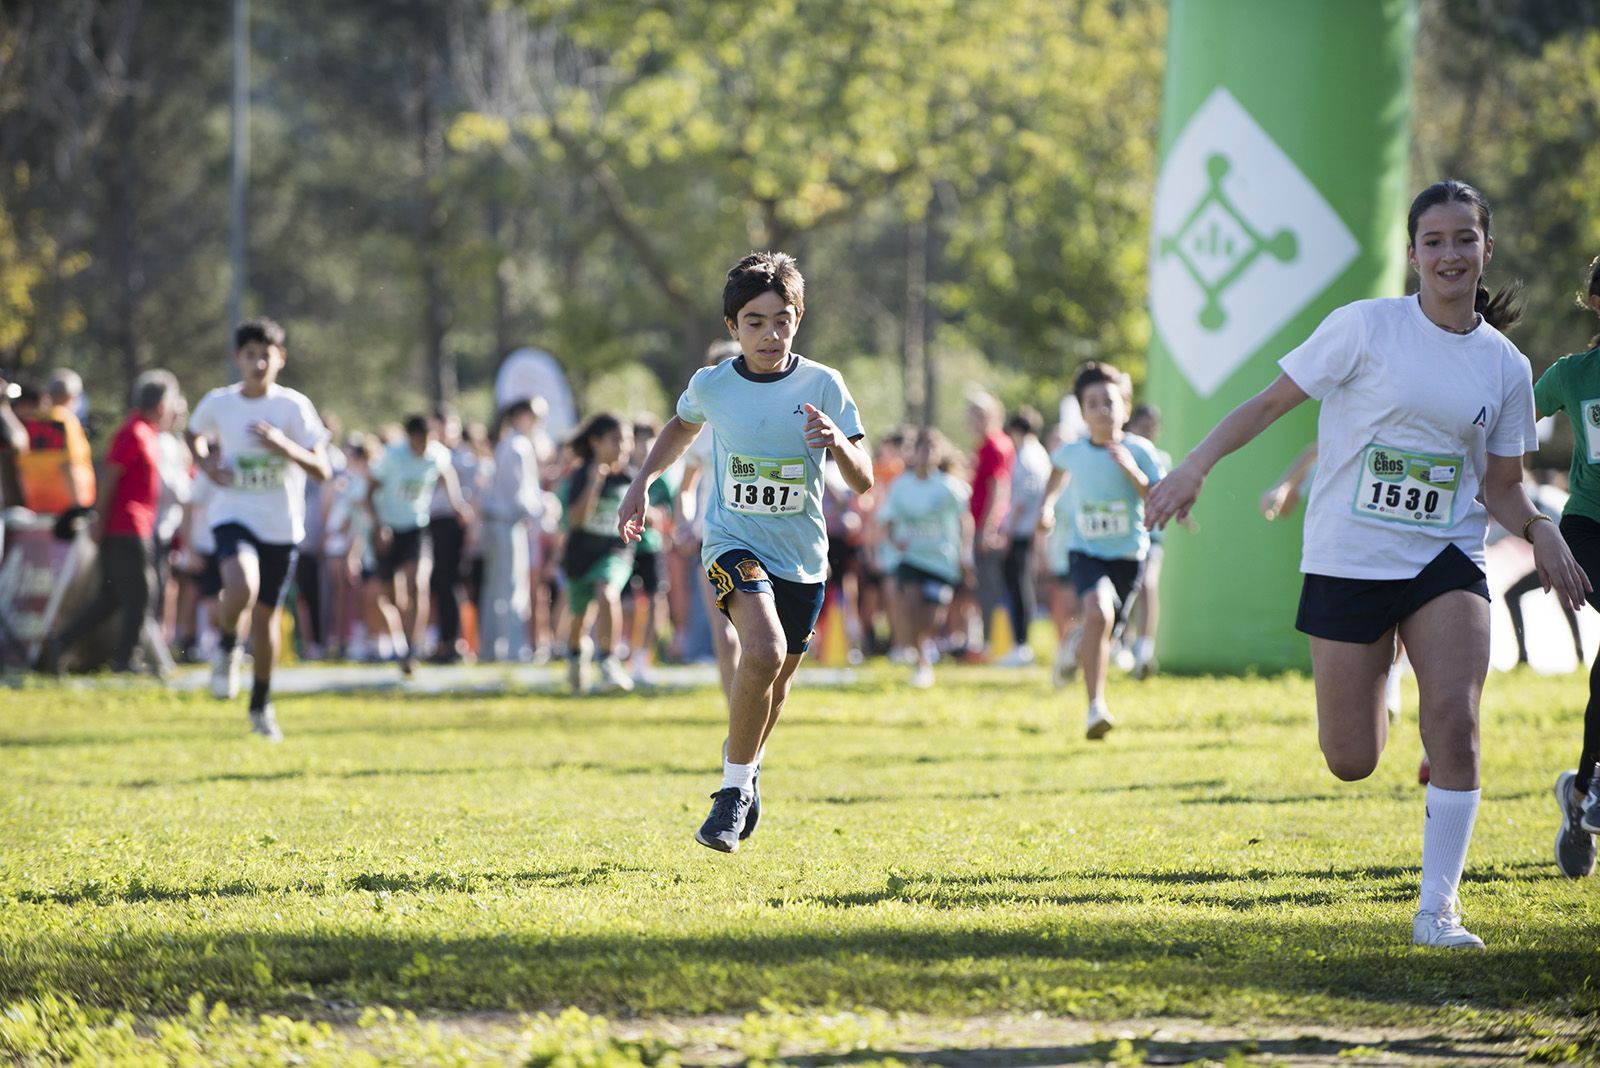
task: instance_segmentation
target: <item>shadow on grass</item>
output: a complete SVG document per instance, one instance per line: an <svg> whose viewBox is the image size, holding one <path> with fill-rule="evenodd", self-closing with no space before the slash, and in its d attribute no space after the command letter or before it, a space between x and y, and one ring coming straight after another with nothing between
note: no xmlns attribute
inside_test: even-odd
<svg viewBox="0 0 1600 1068"><path fill-rule="evenodd" d="M125 883L88 882L77 886L44 891L24 890L10 895L14 900L28 904L74 905L87 903L101 905L187 902L206 899L295 895L321 896L352 891L400 893L437 892L473 893L496 887L536 886L550 888L573 888L612 884L614 876L640 873L646 869L612 864L547 870L438 872L426 873L364 873L333 881L272 884L242 880L177 887L148 883L136 877Z"/></svg>
<svg viewBox="0 0 1600 1068"><path fill-rule="evenodd" d="M449 777L512 773L543 774L574 772L624 777L641 776L704 776L709 774L707 767L660 764L632 764L557 760L541 763L431 767L401 767L318 770L306 769L254 772L234 772L170 779L141 778L122 782L119 787L130 790L205 785L224 783L271 782L294 780L356 780L378 778ZM103 785L97 782L80 781L78 785L92 787Z"/></svg>
<svg viewBox="0 0 1600 1068"><path fill-rule="evenodd" d="M1446 1063L1466 1057L1461 1047L1447 1040L1431 1038L1359 1043L1309 1035L1287 1039L1200 1040L1182 1041L1153 1040L1108 1040L1062 1045L1016 1046L985 1048L955 1047L943 1049L909 1048L877 1048L843 1054L786 1056L782 1063L800 1068L832 1068L865 1063L877 1064L885 1062L979 1068L1010 1068L1017 1065L1106 1064L1173 1064L1236 1063L1232 1058L1262 1059L1267 1063L1295 1059L1317 1058L1316 1063L1331 1063L1355 1057L1354 1063L1369 1063L1372 1057L1426 1058ZM1475 1064L1487 1061L1521 1061L1523 1056L1509 1041L1504 1049L1488 1048L1490 1044L1478 1039L1469 1054Z"/></svg>
<svg viewBox="0 0 1600 1068"><path fill-rule="evenodd" d="M575 1004L589 1011L632 1014L736 1013L757 1009L764 999L799 1008L844 1004L912 1012L1034 1011L1124 1019L1152 1014L1392 1018L1396 1010L1431 1010L1445 1004L1488 1010L1536 1009L1551 1014L1593 1012L1594 946L1577 920L1551 921L1544 945L1494 949L1476 955L1412 949L1402 916L1377 921L1256 911L1225 915L1191 911L1182 916L1074 917L1069 909L1047 928L1003 918L988 926L820 925L798 930L776 909L760 928L698 933L629 930L560 933L508 927L501 934L417 932L372 921L359 930L280 929L264 911L259 930L152 931L100 928L91 936L57 929L22 932L5 947L0 1002L56 993L96 1006L141 1011L181 1011L193 990L252 1011L335 1002L441 1009L549 1009Z"/></svg>

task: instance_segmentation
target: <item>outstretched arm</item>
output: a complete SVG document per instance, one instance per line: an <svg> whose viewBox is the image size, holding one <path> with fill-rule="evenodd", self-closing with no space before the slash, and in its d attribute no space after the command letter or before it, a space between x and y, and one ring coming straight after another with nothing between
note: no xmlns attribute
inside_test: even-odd
<svg viewBox="0 0 1600 1068"><path fill-rule="evenodd" d="M1537 510L1529 498L1524 484L1522 458L1489 455L1483 486L1484 503L1491 515L1510 532L1526 537L1533 545L1536 569L1545 592L1555 591L1561 602L1574 610L1581 608L1592 588L1584 571L1576 562L1556 524Z"/></svg>
<svg viewBox="0 0 1600 1068"><path fill-rule="evenodd" d="M1172 519L1184 520L1191 510L1210 471L1222 458L1249 443L1279 418L1306 400L1308 396L1286 373L1281 373L1268 387L1230 412L1193 451L1150 491L1146 504L1146 525L1151 529L1159 529Z"/></svg>
<svg viewBox="0 0 1600 1068"><path fill-rule="evenodd" d="M651 483L682 456L702 430L704 423L689 423L674 415L665 425L620 504L618 532L626 544L639 539L645 528L645 514L648 504L648 490Z"/></svg>

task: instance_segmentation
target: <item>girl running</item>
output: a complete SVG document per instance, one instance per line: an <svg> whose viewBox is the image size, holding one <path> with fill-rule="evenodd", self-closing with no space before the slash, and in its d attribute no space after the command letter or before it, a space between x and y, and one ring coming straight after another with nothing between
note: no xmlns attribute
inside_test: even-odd
<svg viewBox="0 0 1600 1068"><path fill-rule="evenodd" d="M562 487L563 525L567 535L561 565L566 578L571 620L568 638L569 682L575 694L589 689L587 630L593 618L597 635L593 650L598 664L601 690L633 690L633 683L614 651L621 627L621 592L633 573L634 552L618 533L618 508L632 481L623 464L631 448L631 428L610 412L595 414L576 431L570 445L579 463Z"/></svg>
<svg viewBox="0 0 1600 1068"><path fill-rule="evenodd" d="M1426 794L1420 901L1413 922L1413 943L1436 947L1483 948L1482 940L1462 926L1456 895L1479 803L1478 709L1489 660L1489 596L1483 568L1487 514L1531 540L1544 582L1576 606L1591 587L1552 523L1542 522L1522 486L1522 454L1536 447L1531 376L1527 360L1499 331L1517 319L1515 283L1491 297L1481 278L1493 250L1489 205L1475 188L1454 180L1435 183L1416 197L1409 210L1407 256L1421 283L1417 296L1358 301L1332 312L1311 337L1279 362L1283 372L1266 389L1231 412L1150 495L1147 515L1153 528L1189 514L1212 467L1309 397L1319 398L1319 463L1306 515L1302 567L1305 577L1296 627L1310 635L1321 748L1331 772L1349 782L1372 774L1388 737L1383 688L1398 636L1404 639L1420 691L1419 722L1433 770Z"/></svg>
<svg viewBox="0 0 1600 1068"><path fill-rule="evenodd" d="M970 553L962 548L973 544L973 524L969 509L970 487L950 474L952 462L948 445L936 430L924 428L916 434L912 467L893 481L878 516L897 555L896 592L901 634L911 643L914 665L909 684L918 688L932 687L934 679L930 653L964 569L971 567Z"/></svg>
<svg viewBox="0 0 1600 1068"><path fill-rule="evenodd" d="M1533 390L1539 415L1564 411L1572 424L1576 440L1570 470L1570 494L1559 524L1560 533L1587 575L1590 587L1600 586L1600 335L1593 337L1587 352L1567 356L1555 362L1539 379ZM1600 776L1596 776L1596 764L1600 759L1600 662L1598 658L1591 672L1582 743L1577 766L1558 775L1555 786L1556 799L1562 815L1555 846L1556 862L1563 874L1576 879L1594 871L1596 856L1595 834L1600 833ZM1600 260L1599 256L1589 265L1587 285L1578 295L1579 306L1600 316Z"/></svg>

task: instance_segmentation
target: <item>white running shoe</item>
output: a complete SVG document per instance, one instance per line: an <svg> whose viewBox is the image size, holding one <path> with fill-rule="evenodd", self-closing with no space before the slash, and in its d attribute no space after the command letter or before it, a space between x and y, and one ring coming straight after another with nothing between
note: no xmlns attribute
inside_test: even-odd
<svg viewBox="0 0 1600 1068"><path fill-rule="evenodd" d="M219 649L213 661L210 685L211 694L216 698L230 700L237 698L241 691L243 649L236 645L232 650L226 653Z"/></svg>
<svg viewBox="0 0 1600 1068"><path fill-rule="evenodd" d="M1114 651L1111 658L1112 664L1120 670L1131 673L1136 665L1135 655L1131 649L1124 645L1120 645Z"/></svg>
<svg viewBox="0 0 1600 1068"><path fill-rule="evenodd" d="M1056 689L1065 688L1076 676L1078 669L1078 653L1082 635L1081 625L1073 628L1058 648L1052 671L1052 682Z"/></svg>
<svg viewBox="0 0 1600 1068"><path fill-rule="evenodd" d="M1401 689L1401 681L1403 672L1402 665L1397 661L1391 665L1387 675L1385 686L1385 704L1391 726L1396 725L1400 721L1402 708Z"/></svg>
<svg viewBox="0 0 1600 1068"><path fill-rule="evenodd" d="M1102 706L1091 705L1088 712L1086 727L1086 737L1090 740L1102 740L1115 724L1108 710Z"/></svg>
<svg viewBox="0 0 1600 1068"><path fill-rule="evenodd" d="M1028 645L1018 645L996 661L996 666L1007 667L1022 667L1032 664L1035 659L1034 650Z"/></svg>
<svg viewBox="0 0 1600 1068"><path fill-rule="evenodd" d="M1413 941L1414 945L1451 949L1484 949L1484 943L1480 938L1463 927L1457 915L1452 911L1443 913L1419 911L1415 914L1413 922Z"/></svg>
<svg viewBox="0 0 1600 1068"><path fill-rule="evenodd" d="M934 683L934 673L931 665L923 663L915 666L912 671L908 680L910 686L920 689L927 689L932 687Z"/></svg>
<svg viewBox="0 0 1600 1068"><path fill-rule="evenodd" d="M624 668L619 658L614 655L600 660L598 667L600 692L631 692L634 688L635 683Z"/></svg>
<svg viewBox="0 0 1600 1068"><path fill-rule="evenodd" d="M270 703L260 710L250 710L249 716L252 732L262 737L268 742L277 743L283 741L283 736L275 718L275 710Z"/></svg>

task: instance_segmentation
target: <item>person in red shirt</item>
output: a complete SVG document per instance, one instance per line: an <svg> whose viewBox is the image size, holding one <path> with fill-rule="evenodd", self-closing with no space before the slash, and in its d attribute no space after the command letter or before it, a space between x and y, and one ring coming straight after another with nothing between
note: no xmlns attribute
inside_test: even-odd
<svg viewBox="0 0 1600 1068"><path fill-rule="evenodd" d="M40 667L54 671L61 655L115 613L119 619L111 661L112 671L133 671L133 656L150 610L154 580L153 533L160 492L158 435L162 424L180 395L177 381L169 371L150 371L140 377L134 388L134 408L113 436L106 458L104 477L100 482L92 533L100 543L101 582L93 598L45 645Z"/></svg>
<svg viewBox="0 0 1600 1068"><path fill-rule="evenodd" d="M1005 523L1009 510L1010 485L1016 447L1003 429L1004 409L998 400L985 393L976 393L967 399L967 423L978 442L972 470L972 490L970 506L974 522L974 566L977 606L981 616L985 653L991 647L995 610L1009 604L1004 577L1004 561L1011 542Z"/></svg>

